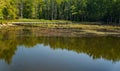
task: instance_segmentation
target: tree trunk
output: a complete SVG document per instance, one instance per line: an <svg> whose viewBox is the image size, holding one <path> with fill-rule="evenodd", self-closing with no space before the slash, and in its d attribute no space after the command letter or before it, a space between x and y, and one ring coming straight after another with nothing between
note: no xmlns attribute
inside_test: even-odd
<svg viewBox="0 0 120 71"><path fill-rule="evenodd" d="M22 19L23 17L23 2L21 2L20 7L20 15Z"/></svg>
<svg viewBox="0 0 120 71"><path fill-rule="evenodd" d="M120 23L120 16L119 18L119 25Z"/></svg>

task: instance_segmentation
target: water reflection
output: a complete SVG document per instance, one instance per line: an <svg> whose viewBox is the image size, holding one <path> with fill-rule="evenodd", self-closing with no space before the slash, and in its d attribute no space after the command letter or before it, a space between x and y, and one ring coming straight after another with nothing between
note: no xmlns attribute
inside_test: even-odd
<svg viewBox="0 0 120 71"><path fill-rule="evenodd" d="M18 31L13 31L7 30L1 31L0 38L0 59L5 61L6 62L11 66L12 64L12 67L16 67L15 70L10 70L13 71L19 71L17 70L23 71L27 71L25 70L21 70L26 68L27 70L30 68L30 64L32 68L33 67L34 71L45 69L46 69L45 67L47 66L47 69L50 70L56 70L58 71L59 67L62 71L62 68L66 69L68 71L72 71L71 68L76 71L80 69L79 67L81 67L82 71L90 71L88 70L94 71L111 71L109 70L112 65L110 63L114 62L116 63L117 61L119 66L120 54L120 38L116 37L75 37L36 37L32 30L25 29L21 29ZM0 65L2 65L2 66L6 64L2 63L4 64L1 64L1 61L0 60ZM14 64L18 64L21 66L15 66ZM38 69L40 64L42 69ZM91 64L96 67L93 67L89 64ZM67 63L64 65L66 66L61 66L65 64L63 62ZM85 67L89 68L86 70L83 69L87 69ZM7 66L10 67L8 65L4 66L7 67ZM57 68L55 69L50 69L52 68ZM3 70L6 71L10 71L8 70ZM24 36L22 35L24 32ZM47 71L47 70L43 70L43 71ZM82 65L82 66L79 65L83 64ZM36 66L33 66L34 64ZM116 67L118 68L119 67L115 66ZM83 63L86 62L85 64ZM29 66L27 67L26 67L25 66ZM2 69L1 67L0 70ZM102 64L101 62L102 60ZM100 62L100 66L99 64ZM25 65L24 67L24 63ZM4 68L6 69L8 68ZM96 70L94 69L96 68ZM29 71L31 71L30 69ZM30 36L27 36L28 35ZM72 61L74 62L71 62ZM52 64L54 65L51 65ZM99 66L96 66L97 65ZM90 66L92 67L89 67Z"/></svg>
<svg viewBox="0 0 120 71"><path fill-rule="evenodd" d="M13 55L15 55L15 51L16 51L18 46L23 45L27 48L32 48L38 44L43 44L45 46L50 46L51 49L56 50L60 49L62 50L73 51L79 54L80 53L84 53L88 55L94 59L98 59L102 58L107 60L115 62L120 60L120 38L116 37L90 37L92 38L88 37L80 37L82 38L78 37L36 37L34 34L36 33L29 29L27 29L23 28L25 29L20 29L16 31L4 30L0 31L1 32L0 37L0 59L6 60L5 61L9 64L11 63Z"/></svg>

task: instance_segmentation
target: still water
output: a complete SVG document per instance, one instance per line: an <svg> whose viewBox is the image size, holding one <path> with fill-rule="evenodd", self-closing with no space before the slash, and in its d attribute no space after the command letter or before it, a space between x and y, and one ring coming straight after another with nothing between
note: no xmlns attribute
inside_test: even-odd
<svg viewBox="0 0 120 71"><path fill-rule="evenodd" d="M5 30L4 31L0 31L0 71L120 71L120 38L118 37L54 37L42 37L34 36L34 34L32 33L25 33L23 30L22 33L27 34L26 35L28 36L21 36L20 34L16 34L16 32L15 31ZM19 32L17 31L19 33L21 33L22 32Z"/></svg>

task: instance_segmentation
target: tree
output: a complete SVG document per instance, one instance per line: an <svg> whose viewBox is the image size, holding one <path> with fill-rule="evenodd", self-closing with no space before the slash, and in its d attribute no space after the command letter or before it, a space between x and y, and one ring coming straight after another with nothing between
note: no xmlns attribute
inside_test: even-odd
<svg viewBox="0 0 120 71"><path fill-rule="evenodd" d="M4 4L3 5L5 6L2 6L2 11L1 11L4 18L5 19L15 19L16 17L16 9L14 0L5 0Z"/></svg>
<svg viewBox="0 0 120 71"><path fill-rule="evenodd" d="M4 19L8 19L9 17L9 12L7 8L5 6L5 9L4 7L2 11Z"/></svg>
<svg viewBox="0 0 120 71"><path fill-rule="evenodd" d="M0 17L3 17L4 15L5 20L8 16L11 19L15 19L16 17L27 18L43 19L54 20L64 20L81 21L96 21L112 23L120 23L120 0L0 0Z"/></svg>
<svg viewBox="0 0 120 71"><path fill-rule="evenodd" d="M32 1L34 0L25 0L23 3L23 18L32 18L33 16L33 2Z"/></svg>

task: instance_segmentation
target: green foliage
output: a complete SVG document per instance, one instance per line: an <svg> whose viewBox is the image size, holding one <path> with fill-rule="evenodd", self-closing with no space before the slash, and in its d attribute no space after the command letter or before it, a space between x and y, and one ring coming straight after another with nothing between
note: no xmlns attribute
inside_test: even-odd
<svg viewBox="0 0 120 71"><path fill-rule="evenodd" d="M2 11L4 19L8 19L9 13L8 9L5 7L5 9L4 7Z"/></svg>
<svg viewBox="0 0 120 71"><path fill-rule="evenodd" d="M16 16L17 15L16 12L15 2L12 0L6 0L2 2L1 0L2 4L0 10L1 17L3 17L5 19L14 19Z"/></svg>
<svg viewBox="0 0 120 71"><path fill-rule="evenodd" d="M23 2L23 17L26 18L32 18L32 10L33 6L32 8L33 5L31 1L29 0L27 0Z"/></svg>
<svg viewBox="0 0 120 71"><path fill-rule="evenodd" d="M0 17L4 17L6 20L6 17L10 17L10 19L13 19L17 17L20 18L33 18L40 19L57 20L64 20L81 21L100 21L114 23L120 23L120 0L7 0L3 1L1 0L0 3Z"/></svg>

